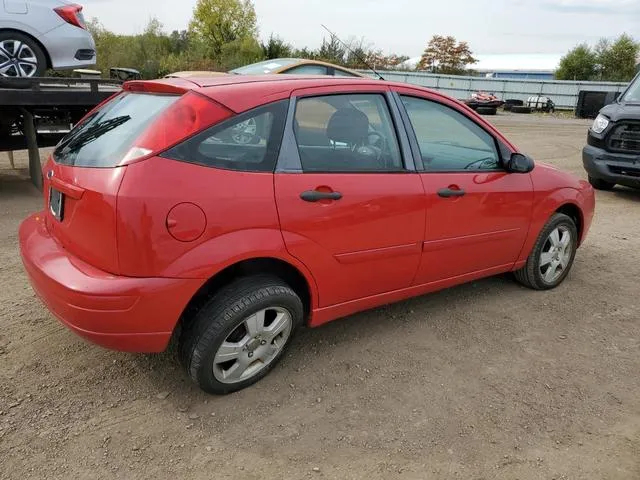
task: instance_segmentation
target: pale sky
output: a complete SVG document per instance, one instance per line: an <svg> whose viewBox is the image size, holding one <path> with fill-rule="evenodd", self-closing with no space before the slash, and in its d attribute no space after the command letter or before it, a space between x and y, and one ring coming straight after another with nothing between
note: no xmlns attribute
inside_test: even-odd
<svg viewBox="0 0 640 480"><path fill-rule="evenodd" d="M419 56L433 34L454 35L458 40L467 40L475 54L561 54L581 42L593 44L601 37L615 37L624 32L637 36L640 31L640 0L457 0L453 1L413 0L254 0L261 38L267 37L273 32L298 47L318 47L325 33L319 24L324 23L344 40L350 37L365 37L366 41L385 52ZM196 0L78 0L83 4L86 18L96 17L109 29L118 33L140 33L151 16L156 16L163 24L166 31L186 29Z"/></svg>

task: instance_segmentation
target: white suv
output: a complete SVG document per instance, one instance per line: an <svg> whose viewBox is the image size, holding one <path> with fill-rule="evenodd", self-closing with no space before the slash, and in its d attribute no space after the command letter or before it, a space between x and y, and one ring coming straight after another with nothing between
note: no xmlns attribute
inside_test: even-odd
<svg viewBox="0 0 640 480"><path fill-rule="evenodd" d="M47 68L58 69L72 69L96 64L95 44L90 32L87 31L82 13L82 6L62 0L4 0L0 5L0 77L35 77L42 76Z"/></svg>

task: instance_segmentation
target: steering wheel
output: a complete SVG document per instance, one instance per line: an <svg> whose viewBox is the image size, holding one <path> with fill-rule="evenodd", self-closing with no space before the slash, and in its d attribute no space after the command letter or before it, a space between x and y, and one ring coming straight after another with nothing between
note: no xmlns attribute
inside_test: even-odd
<svg viewBox="0 0 640 480"><path fill-rule="evenodd" d="M382 158L383 154L387 153L388 147L388 142L385 136L374 130L369 132L367 136L368 146L377 150L377 154L376 161L381 164L382 168L386 168L386 162Z"/></svg>
<svg viewBox="0 0 640 480"><path fill-rule="evenodd" d="M255 118L251 118L247 120L239 123L232 127L231 128L231 137L234 142L242 145L258 143L259 137L257 134L257 124Z"/></svg>

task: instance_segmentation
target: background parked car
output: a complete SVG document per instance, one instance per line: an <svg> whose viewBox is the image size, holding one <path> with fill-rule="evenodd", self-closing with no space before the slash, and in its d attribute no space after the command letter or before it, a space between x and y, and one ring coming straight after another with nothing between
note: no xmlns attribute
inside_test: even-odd
<svg viewBox="0 0 640 480"><path fill-rule="evenodd" d="M255 75L270 74L289 74L312 75L326 75L344 77L359 77L366 78L365 76L352 70L325 62L312 60L293 58L282 58L278 59L272 59L240 67L230 71L231 74ZM185 71L183 72L177 72L167 75L166 78L177 78L204 77L225 75L228 73L219 72Z"/></svg>
<svg viewBox="0 0 640 480"><path fill-rule="evenodd" d="M80 68L95 64L96 59L95 44L91 33L87 31L82 11L83 7L63 0L5 0L0 6L0 77L42 77L47 68L59 70Z"/></svg>

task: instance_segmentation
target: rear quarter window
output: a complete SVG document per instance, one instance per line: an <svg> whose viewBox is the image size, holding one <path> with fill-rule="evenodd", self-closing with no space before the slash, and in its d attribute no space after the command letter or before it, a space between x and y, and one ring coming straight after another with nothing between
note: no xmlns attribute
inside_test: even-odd
<svg viewBox="0 0 640 480"><path fill-rule="evenodd" d="M270 172L274 170L283 134L288 103L287 99L254 109L229 119L202 132L174 147L161 155L163 157L206 166L230 170L264 172Z"/></svg>

